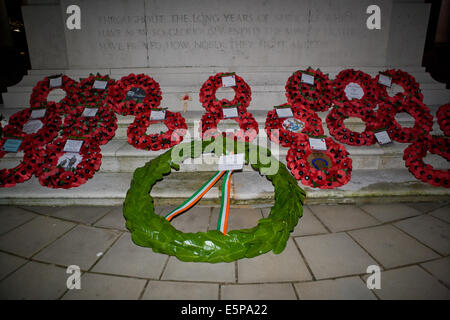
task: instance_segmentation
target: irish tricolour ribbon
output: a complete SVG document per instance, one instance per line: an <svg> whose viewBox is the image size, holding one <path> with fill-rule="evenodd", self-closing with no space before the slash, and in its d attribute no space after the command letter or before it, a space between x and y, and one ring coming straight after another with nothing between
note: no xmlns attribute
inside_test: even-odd
<svg viewBox="0 0 450 320"><path fill-rule="evenodd" d="M186 211L196 204L215 184L223 175L224 177L222 188L222 195L220 213L218 222L217 229L226 235L228 222L230 200L231 188L231 178L232 170L228 170L226 171L218 171L199 189L190 197L178 207L164 217L169 221L170 221L176 216Z"/></svg>

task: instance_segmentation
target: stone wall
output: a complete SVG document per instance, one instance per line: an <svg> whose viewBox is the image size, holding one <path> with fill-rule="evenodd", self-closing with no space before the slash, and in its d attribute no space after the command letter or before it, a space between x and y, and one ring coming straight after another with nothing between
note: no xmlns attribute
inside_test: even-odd
<svg viewBox="0 0 450 320"><path fill-rule="evenodd" d="M194 66L295 66L299 65L356 67L420 65L428 21L429 5L422 1L366 0L195 0L187 1L181 0L31 0L23 8L24 16L33 69L65 68L185 67ZM67 16L66 7L75 3L81 7L81 30L70 30L64 27ZM367 6L377 4L381 9L381 30L369 30L366 26Z"/></svg>

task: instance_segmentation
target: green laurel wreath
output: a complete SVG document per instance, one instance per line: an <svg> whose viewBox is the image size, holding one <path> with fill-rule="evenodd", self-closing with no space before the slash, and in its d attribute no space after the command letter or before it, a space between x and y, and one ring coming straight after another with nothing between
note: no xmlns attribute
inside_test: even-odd
<svg viewBox="0 0 450 320"><path fill-rule="evenodd" d="M197 142L193 141L179 145L181 148L190 146L191 154L180 153L182 160L175 164L171 156L171 149L135 170L123 207L123 212L126 219L126 227L130 230L133 242L140 246L152 248L154 252L172 255L183 261L204 262L214 263L234 261L245 257L250 258L257 256L272 250L276 254L281 253L286 246L290 233L297 224L302 215L305 192L301 189L284 164L272 157L271 161L278 162L279 168L276 174L265 176L273 183L275 190L275 205L271 208L269 217L260 219L257 225L250 229L232 230L225 235L215 229L207 232L184 233L174 228L169 221L154 212L153 199L149 194L152 187L156 182L162 180L164 176L170 174L171 169L179 170L179 163L189 157L197 159L205 150L212 141L202 141L202 149L193 147ZM270 166L270 162L266 165L262 164L258 152L257 163L250 165L261 174L261 170ZM249 143L234 142L234 151L239 143L244 144L245 152L245 163L249 163ZM226 138L224 142L222 152L231 151L226 143ZM269 151L258 146L258 151L270 155Z"/></svg>

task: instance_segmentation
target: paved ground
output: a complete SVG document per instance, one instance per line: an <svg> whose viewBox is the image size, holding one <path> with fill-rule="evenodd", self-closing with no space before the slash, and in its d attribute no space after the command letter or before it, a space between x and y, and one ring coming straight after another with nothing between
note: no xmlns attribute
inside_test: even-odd
<svg viewBox="0 0 450 320"><path fill-rule="evenodd" d="M131 242L120 207L0 207L0 299L450 299L450 203L421 203L413 204L305 206L303 217L291 236L285 250L279 256L270 253L251 259L245 259L232 263L209 264L203 263L186 263L165 255L153 253L151 249L138 247ZM185 232L205 231L209 228L215 228L218 214L218 208L198 207L173 220L174 226ZM232 209L230 216L230 229L253 227L269 210L256 208ZM369 264L381 267L381 290L368 290L365 281ZM66 271L68 265L79 265L82 273L80 290L67 290L66 282L69 275ZM157 213L167 213L170 208L158 207Z"/></svg>

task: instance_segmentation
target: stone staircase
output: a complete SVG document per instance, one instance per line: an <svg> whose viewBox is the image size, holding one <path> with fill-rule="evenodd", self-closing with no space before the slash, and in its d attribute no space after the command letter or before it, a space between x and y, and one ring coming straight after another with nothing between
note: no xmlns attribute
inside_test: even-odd
<svg viewBox="0 0 450 320"><path fill-rule="evenodd" d="M252 101L248 110L252 113L259 124L261 139L266 136L264 128L267 111L276 105L285 103L284 84L293 71L304 67L264 68L238 68L232 69L212 68L149 68L127 69L77 70L30 70L21 82L3 94L4 105L0 111L6 118L19 110L28 106L29 96L34 85L46 75L63 73L77 80L92 73L110 74L112 78L117 79L132 72L148 74L160 83L163 95L162 105L172 111L181 111L183 107L180 97L187 93L193 98L188 106L188 111L184 116L192 134L198 127L198 121L204 112L198 100L198 93L202 84L209 76L222 71L236 71L252 87ZM307 192L307 203L345 203L387 201L431 201L448 199L450 191L443 188L436 188L415 179L404 166L403 151L407 144L394 143L384 146L356 147L346 146L353 161L352 181L341 188L330 190L322 190L305 187L300 184ZM0 204L41 205L71 205L75 204L98 205L114 205L123 203L134 170L165 151L152 152L135 149L127 143L126 130L135 117L118 116L118 127L115 138L102 147L103 160L100 170L89 182L80 187L67 190L51 189L41 186L35 178L11 188L0 188ZM182 164L180 172L174 172L155 185L151 193L157 203L164 204L179 204L205 182L216 169L215 165ZM239 205L268 205L273 202L273 188L270 182L249 167L245 167L243 171L232 175L232 203ZM423 68L406 68L420 83L424 96L424 100L434 116L439 106L450 101L450 90L446 90L444 85L433 80ZM209 191L201 202L205 204L220 204L220 190L221 186L220 182ZM0 162L1 167L11 167L20 161L22 153L6 155ZM439 168L449 168L448 162L439 157L427 157L427 162ZM269 143L274 154L284 163L286 154L288 149ZM351 118L345 122L348 127L354 130L363 130L362 124ZM410 126L414 123L408 115L399 114L397 118L403 126ZM332 78L340 71L348 67L321 69ZM218 126L224 130L236 128L234 121L229 120ZM370 75L376 75L378 68L361 68ZM327 113L321 111L320 116L327 135L325 119ZM228 89L217 93L226 97L232 96ZM436 122L433 129L433 134L441 134ZM62 95L54 94L53 99L61 99Z"/></svg>

